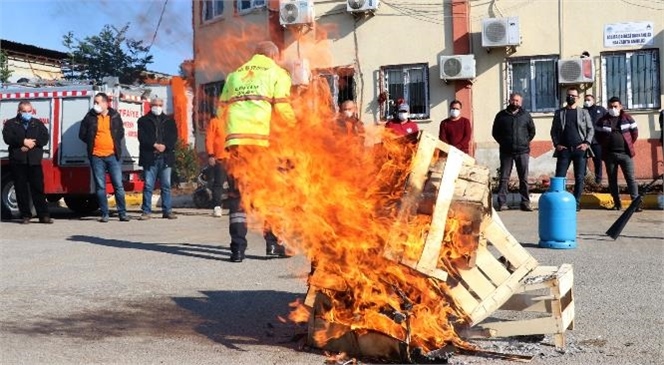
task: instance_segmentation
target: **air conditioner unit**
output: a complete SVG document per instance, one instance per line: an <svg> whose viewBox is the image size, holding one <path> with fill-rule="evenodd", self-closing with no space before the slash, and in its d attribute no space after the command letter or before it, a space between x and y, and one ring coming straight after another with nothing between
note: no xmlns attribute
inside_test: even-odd
<svg viewBox="0 0 664 365"><path fill-rule="evenodd" d="M355 12L362 12L373 11L377 10L380 4L380 0L347 0L347 11L352 13Z"/></svg>
<svg viewBox="0 0 664 365"><path fill-rule="evenodd" d="M292 61L290 65L290 72L292 85L309 85L311 77L311 73L310 66L308 59L297 59Z"/></svg>
<svg viewBox="0 0 664 365"><path fill-rule="evenodd" d="M508 17L506 18L487 18L482 20L482 47L488 48L493 47L516 46L521 44L521 38L519 21L519 17Z"/></svg>
<svg viewBox="0 0 664 365"><path fill-rule="evenodd" d="M312 0L280 0L280 24L283 26L307 24L313 23L314 19L314 5Z"/></svg>
<svg viewBox="0 0 664 365"><path fill-rule="evenodd" d="M558 80L560 84L573 84L590 83L594 82L595 73L593 60L590 58L571 58L573 59L558 60Z"/></svg>
<svg viewBox="0 0 664 365"><path fill-rule="evenodd" d="M476 64L474 55L457 55L453 56L440 56L439 60L440 78L445 80L464 79L473 79L476 75Z"/></svg>

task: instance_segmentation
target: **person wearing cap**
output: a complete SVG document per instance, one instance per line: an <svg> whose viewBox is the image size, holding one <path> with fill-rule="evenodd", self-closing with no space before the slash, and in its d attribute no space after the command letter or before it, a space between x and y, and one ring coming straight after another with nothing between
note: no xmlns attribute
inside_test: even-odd
<svg viewBox="0 0 664 365"><path fill-rule="evenodd" d="M405 103L401 103L397 108L396 121L394 118L386 123L385 128L395 135L400 136L405 136L419 131L418 125L414 122L410 120L409 111L410 113L409 105Z"/></svg>
<svg viewBox="0 0 664 365"><path fill-rule="evenodd" d="M151 203L153 192L157 178L160 183L162 206L162 217L166 219L177 219L172 211L171 194L171 181L172 167L175 163L175 148L178 137L177 127L174 119L163 112L164 101L156 96L151 101L151 112L138 119L139 160L139 164L144 170L144 184L140 220L150 220L152 211Z"/></svg>

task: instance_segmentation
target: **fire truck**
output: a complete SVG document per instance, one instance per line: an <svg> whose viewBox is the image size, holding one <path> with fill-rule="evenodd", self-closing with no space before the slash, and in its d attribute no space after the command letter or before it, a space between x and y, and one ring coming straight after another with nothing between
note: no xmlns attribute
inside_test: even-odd
<svg viewBox="0 0 664 365"><path fill-rule="evenodd" d="M31 101L34 116L43 122L50 133L50 141L44 148L43 163L45 193L49 201L57 201L63 197L68 208L80 214L88 214L97 210L98 206L86 146L78 137L81 120L92 107L95 93L102 92L108 94L111 100L111 107L119 112L124 123L125 135L123 142L122 166L124 187L127 192L142 190L141 172L138 165L139 145L137 134L137 119L149 111L149 102L142 97L144 90L120 85L97 85L67 84L63 86L46 86L4 85L0 90L0 119L3 125L10 119L16 116L19 102L23 100ZM8 149L4 141L0 141L1 190L2 215L4 219L18 216L18 208L12 175L8 157ZM112 193L113 189L107 176L107 192Z"/></svg>

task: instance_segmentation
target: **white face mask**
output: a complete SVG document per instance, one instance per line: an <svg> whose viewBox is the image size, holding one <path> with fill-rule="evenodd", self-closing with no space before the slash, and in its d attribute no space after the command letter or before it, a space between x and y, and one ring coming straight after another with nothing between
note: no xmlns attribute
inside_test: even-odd
<svg viewBox="0 0 664 365"><path fill-rule="evenodd" d="M409 113L405 112L401 112L399 113L398 114L398 119L402 121L404 121L408 120L409 116Z"/></svg>
<svg viewBox="0 0 664 365"><path fill-rule="evenodd" d="M348 118L351 118L353 116L353 112L348 110L347 110L343 112L344 116Z"/></svg>
<svg viewBox="0 0 664 365"><path fill-rule="evenodd" d="M93 110L98 114L100 114L102 112L102 108L99 104L95 104L93 107Z"/></svg>
<svg viewBox="0 0 664 365"><path fill-rule="evenodd" d="M450 111L450 115L452 118L456 118L460 116L460 110L456 109L451 109Z"/></svg>
<svg viewBox="0 0 664 365"><path fill-rule="evenodd" d="M594 105L593 101L584 101L584 106L588 108Z"/></svg>
<svg viewBox="0 0 664 365"><path fill-rule="evenodd" d="M162 114L163 110L163 108L158 106L153 106L152 108L151 106L151 111L154 115L158 116Z"/></svg>
<svg viewBox="0 0 664 365"><path fill-rule="evenodd" d="M618 108L610 108L608 111L611 116L616 117L620 115L620 109Z"/></svg>

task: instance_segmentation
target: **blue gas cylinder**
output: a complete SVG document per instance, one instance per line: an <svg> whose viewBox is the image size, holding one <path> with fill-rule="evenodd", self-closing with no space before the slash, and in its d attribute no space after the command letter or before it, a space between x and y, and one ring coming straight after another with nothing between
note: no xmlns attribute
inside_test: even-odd
<svg viewBox="0 0 664 365"><path fill-rule="evenodd" d="M539 199L539 246L544 248L569 249L577 247L576 237L577 233L577 220L576 201L573 195L565 190L565 183L566 179L563 177L552 177L550 187Z"/></svg>

